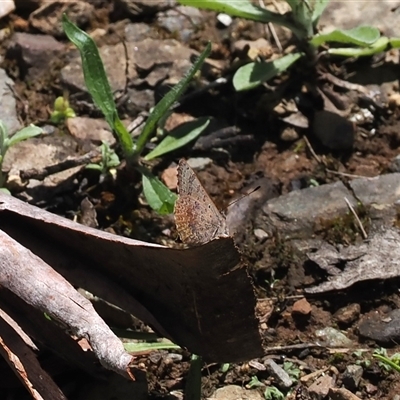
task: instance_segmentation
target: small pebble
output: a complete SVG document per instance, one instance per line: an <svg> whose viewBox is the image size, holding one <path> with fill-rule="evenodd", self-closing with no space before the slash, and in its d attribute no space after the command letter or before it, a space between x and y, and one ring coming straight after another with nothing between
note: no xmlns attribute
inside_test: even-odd
<svg viewBox="0 0 400 400"><path fill-rule="evenodd" d="M219 13L217 16L217 21L226 27L228 27L232 24L233 20L231 16L227 14L223 13Z"/></svg>
<svg viewBox="0 0 400 400"><path fill-rule="evenodd" d="M311 306L309 302L304 298L297 301L293 304L292 310L292 314L303 315L309 315L311 312Z"/></svg>

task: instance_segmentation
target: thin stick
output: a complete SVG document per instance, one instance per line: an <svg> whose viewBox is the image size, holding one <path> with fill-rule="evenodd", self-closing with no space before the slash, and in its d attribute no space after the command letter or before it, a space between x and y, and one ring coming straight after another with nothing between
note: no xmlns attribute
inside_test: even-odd
<svg viewBox="0 0 400 400"><path fill-rule="evenodd" d="M316 154L309 141L307 137L305 136L303 136L303 138L309 150L318 163L322 163L321 158Z"/></svg>
<svg viewBox="0 0 400 400"><path fill-rule="evenodd" d="M336 171L328 169L326 169L326 172L342 176L352 178L373 178L375 177L370 177L358 175L345 173L344 172Z"/></svg>
<svg viewBox="0 0 400 400"><path fill-rule="evenodd" d="M344 199L348 206L350 210L353 214L358 224L363 236L363 237L365 241L368 237L368 236L363 226L361 221L358 216L353 207L350 203L348 199L345 196Z"/></svg>

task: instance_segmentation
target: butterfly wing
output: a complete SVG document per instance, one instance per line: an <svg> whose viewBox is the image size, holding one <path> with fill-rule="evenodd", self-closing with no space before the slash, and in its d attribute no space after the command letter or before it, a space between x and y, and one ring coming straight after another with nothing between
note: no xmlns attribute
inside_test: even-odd
<svg viewBox="0 0 400 400"><path fill-rule="evenodd" d="M178 186L179 196L175 204L175 208L174 212L177 229L183 243L192 244L202 244L210 241L217 237L224 236L228 236L228 232L226 224L225 218L219 211L198 179L195 173L186 162L183 158L179 163L178 170Z"/></svg>

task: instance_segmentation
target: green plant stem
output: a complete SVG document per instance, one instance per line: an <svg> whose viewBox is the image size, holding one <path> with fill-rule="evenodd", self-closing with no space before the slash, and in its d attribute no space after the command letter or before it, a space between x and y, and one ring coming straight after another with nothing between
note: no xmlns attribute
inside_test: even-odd
<svg viewBox="0 0 400 400"><path fill-rule="evenodd" d="M400 372L400 366L388 358L378 354L373 354L373 357L378 359L379 360L383 363L392 367L395 371Z"/></svg>

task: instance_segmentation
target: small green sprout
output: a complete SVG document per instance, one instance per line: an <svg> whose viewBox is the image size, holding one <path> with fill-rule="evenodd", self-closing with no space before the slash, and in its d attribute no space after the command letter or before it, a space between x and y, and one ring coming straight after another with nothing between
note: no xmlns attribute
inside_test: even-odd
<svg viewBox="0 0 400 400"><path fill-rule="evenodd" d="M116 167L121 163L118 156L113 149L109 146L108 142L102 141L102 145L100 146L101 152L101 158L100 162L96 164L94 163L88 164L85 168L95 170L101 171L100 172L103 177L109 173L111 169Z"/></svg>
<svg viewBox="0 0 400 400"><path fill-rule="evenodd" d="M250 389L258 387L264 387L265 385L264 383L260 382L257 376L255 374L251 379L249 383L247 385L246 383L246 388Z"/></svg>
<svg viewBox="0 0 400 400"><path fill-rule="evenodd" d="M0 188L3 192L10 193L4 186L8 177L3 173L2 168L3 161L6 154L9 148L18 143L25 140L39 135L43 132L42 129L34 125L31 125L20 130L13 135L9 136L8 130L1 119L0 122Z"/></svg>
<svg viewBox="0 0 400 400"><path fill-rule="evenodd" d="M371 361L370 359L365 357L364 353L366 353L366 351L364 350L353 351L353 355L356 359L355 363L356 365L360 365L366 368L370 367L371 363Z"/></svg>
<svg viewBox="0 0 400 400"><path fill-rule="evenodd" d="M55 99L54 104L54 111L51 113L50 118L51 122L55 124L58 124L64 121L65 119L75 117L76 115L74 111L70 106L68 100L62 96L60 96Z"/></svg>
<svg viewBox="0 0 400 400"><path fill-rule="evenodd" d="M300 369L292 362L288 361L285 361L283 364L283 368L293 380L297 381L300 377L301 373Z"/></svg>

